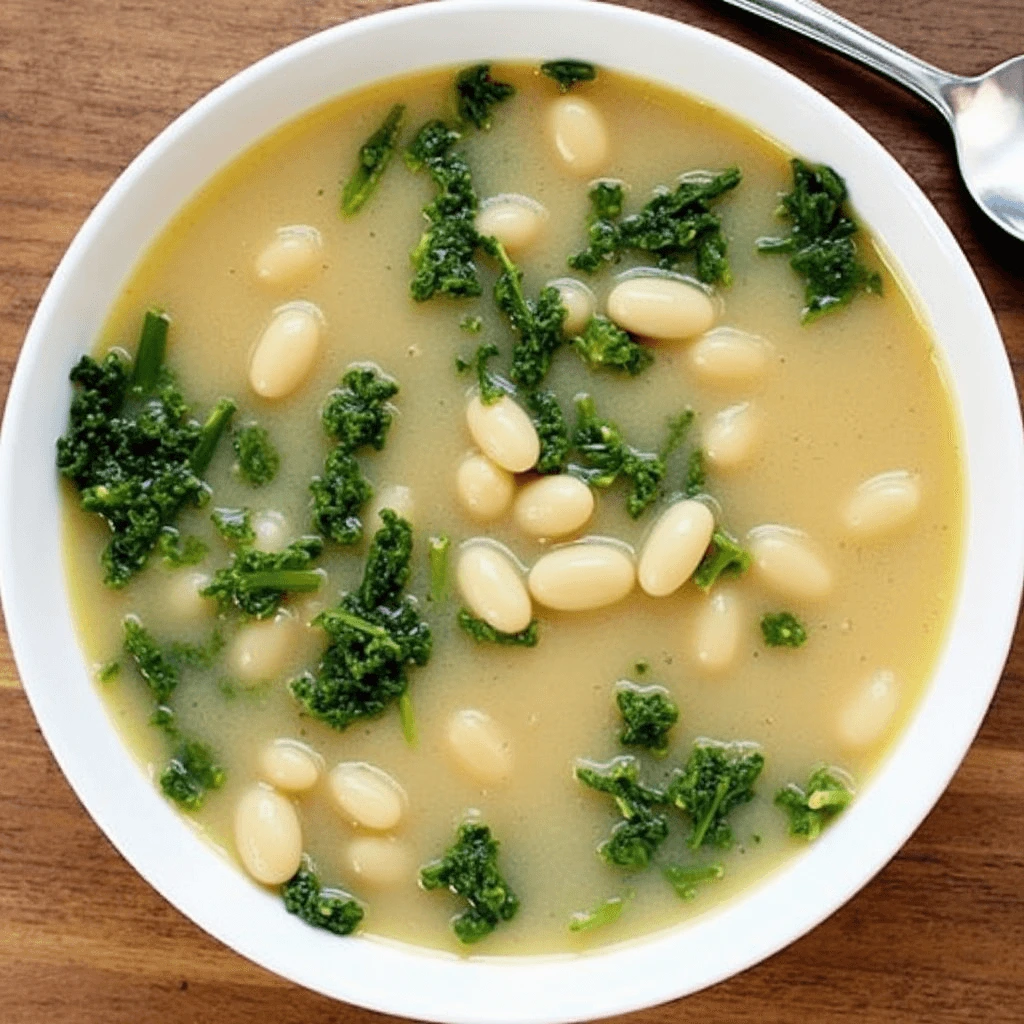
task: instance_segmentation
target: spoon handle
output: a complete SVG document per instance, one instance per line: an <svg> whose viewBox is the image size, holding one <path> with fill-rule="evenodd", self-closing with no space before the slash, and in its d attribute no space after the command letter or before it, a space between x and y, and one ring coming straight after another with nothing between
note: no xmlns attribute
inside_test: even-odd
<svg viewBox="0 0 1024 1024"><path fill-rule="evenodd" d="M946 90L957 81L957 77L918 59L812 0L724 0L729 4L758 15L811 38L861 63L906 87L934 106L950 121L952 110L946 96Z"/></svg>

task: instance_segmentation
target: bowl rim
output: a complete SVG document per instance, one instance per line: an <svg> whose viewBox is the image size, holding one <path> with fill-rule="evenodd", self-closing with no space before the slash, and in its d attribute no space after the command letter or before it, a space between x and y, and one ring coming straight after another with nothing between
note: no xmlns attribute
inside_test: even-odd
<svg viewBox="0 0 1024 1024"><path fill-rule="evenodd" d="M684 23L627 8L580 0L448 0L400 8L343 23L281 49L235 75L184 112L138 155L94 208L61 261L36 310L12 380L0 440L0 587L14 657L41 730L74 791L111 842L149 883L204 930L256 963L318 992L378 1011L455 1024L551 1024L627 1012L699 990L755 964L807 932L857 892L895 854L939 798L970 745L993 695L1012 639L1024 576L1024 536L1015 527L1024 517L1024 434L1013 379L995 321L967 260L937 212L902 168L865 130L821 94L772 63L735 44ZM281 911L280 900L249 882L165 803L124 749L102 707L77 644L67 645L70 620L55 534L57 487L50 465L32 467L31 455L62 432L68 388L60 389L57 414L32 401L39 380L65 380L72 354L90 348L93 332L53 345L63 318L95 322L97 312L79 292L91 283L112 299L118 290L87 262L154 184L168 187L160 227L181 207L180 180L204 182L227 161L204 155L248 137L231 158L316 102L270 117L321 88L320 102L346 89L326 88L343 74L363 74L361 83L472 60L552 59L583 49L594 62L688 91L808 157L842 165L861 216L895 258L933 324L962 420L967 491L963 565L950 628L932 680L904 731L855 803L823 837L742 895L685 924L580 956L465 959L369 937L342 939L311 929ZM697 89L679 83L713 62L722 81ZM233 126L226 119L262 95L268 112ZM399 69L379 75L372 51L383 39ZM351 67L343 72L316 64L328 55L348 55ZM802 126L805 117L833 132L821 142ZM26 529L42 535L43 546L23 543ZM848 151L858 156L853 165L834 158ZM275 98L287 80L295 95ZM929 272L957 287L930 284ZM118 257L133 266L141 250ZM970 665L972 685L957 684ZM57 620L41 630L47 609ZM432 60L415 60L431 44Z"/></svg>

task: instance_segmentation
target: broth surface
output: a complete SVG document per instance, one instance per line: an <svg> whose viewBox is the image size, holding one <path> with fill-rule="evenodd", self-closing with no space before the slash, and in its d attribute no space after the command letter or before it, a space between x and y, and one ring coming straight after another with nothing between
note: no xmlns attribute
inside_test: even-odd
<svg viewBox="0 0 1024 1024"><path fill-rule="evenodd" d="M635 379L590 370L565 347L548 377L571 421L571 396L587 390L633 445L655 451L668 418L690 404L704 425L715 411L756 399L763 423L755 457L741 470L708 476L728 528L741 539L756 524L779 523L805 530L824 552L836 580L831 598L813 606L774 598L751 573L720 584L741 596L746 612L740 655L724 677L706 677L693 660L693 621L702 596L690 582L673 597L654 599L636 591L621 604L594 612L557 614L538 609L542 640L533 650L477 645L454 625L459 598L421 606L434 631L434 653L426 668L409 670L420 743L413 750L403 741L396 710L340 733L300 715L286 682L318 659L321 633L304 629L282 676L251 691L217 685L226 669L186 670L174 701L182 728L212 744L228 778L193 817L205 835L234 858L233 817L237 796L257 778L259 748L276 737L299 738L321 754L328 768L341 761L367 761L392 773L408 794L409 810L398 831L418 866L442 854L467 811L477 811L501 842L501 867L522 902L519 914L471 951L480 955L566 952L636 936L694 917L752 885L806 844L791 837L771 795L789 780L803 784L817 761L841 765L862 787L913 709L938 655L957 585L963 513L960 441L939 358L894 270L883 268L884 298L865 297L805 328L799 324L803 285L783 258L757 255L754 239L781 231L772 211L791 184L787 154L749 128L694 100L603 70L584 93L605 115L614 155L604 174L629 183L628 211L686 170L740 165L745 180L720 203L734 276L720 321L771 341L773 360L756 390L707 390L690 375L685 344L655 346L655 365ZM464 515L453 491L456 465L471 446L464 415L469 378L455 373L454 359L493 339L507 356L512 335L492 302L493 262L478 256L484 295L476 300L412 302L408 253L419 239L432 184L394 160L367 206L351 220L337 214L338 183L393 102L409 104L403 141L427 118L450 115L450 69L384 83L337 100L278 131L220 173L164 230L126 284L95 351L134 346L144 309L157 304L173 315L168 359L197 415L225 393L239 400L238 425L253 417L268 428L283 458L273 483L255 491L233 476L231 447L222 441L208 476L215 495L209 508L184 513L178 526L210 544L204 572L228 563L228 550L208 521L213 505L273 509L285 515L291 538L310 532L307 488L331 447L318 422L322 399L352 362L372 361L399 381L398 414L383 452L358 455L374 487L403 484L415 495L413 575L409 591L424 599L428 587L427 537L446 532L456 545L481 534L500 540L528 566L547 548L518 531L510 515L483 529ZM731 815L738 842L732 852L699 855L725 864L725 876L687 903L678 899L656 869L632 876L605 865L593 852L617 818L610 800L577 784L571 771L578 757L602 761L621 753L613 687L620 678L667 686L682 709L668 759L641 758L652 781L686 758L695 737L756 741L767 759L756 800ZM544 128L545 112L558 90L531 67L501 66L493 74L516 85L519 95L496 109L491 132L469 132L462 143L479 197L521 192L543 203L550 215L540 241L519 259L529 296L550 279L568 276L564 258L584 245L588 185L559 167ZM206 641L214 622L180 626L168 618L167 589L183 570L167 570L157 558L121 592L104 587L97 561L108 534L66 491L66 570L83 646L97 667L121 655L122 617L135 612L160 640ZM365 933L461 952L447 924L458 901L418 889L415 873L390 891L363 886L347 869L346 845L357 832L333 809L324 780L297 801L305 842L325 882L348 889L366 905ZM261 400L248 388L248 355L275 308L298 298L318 304L326 321L326 343L312 374L292 397ZM845 532L838 510L860 481L895 468L919 473L924 493L914 527L893 540L860 545ZM486 711L512 734L515 761L508 783L483 789L460 773L445 744L446 719L463 707ZM312 224L323 236L323 269L308 285L275 293L256 282L252 263L279 226ZM837 734L837 710L879 668L893 671L900 685L898 710L883 738L864 751L843 749ZM155 781L169 754L166 738L147 724L153 699L129 666L112 682L99 684L123 738ZM359 581L367 544L351 549L328 544L321 562L330 578L318 595L286 601L306 619ZM661 507L631 521L619 486L600 493L586 535L616 537L638 547ZM806 623L810 641L797 651L765 647L758 626L762 614L785 607ZM618 923L574 936L565 927L570 914L627 892L634 894ZM658 863L684 859L683 830L675 824ZM584 278L602 303L622 266ZM458 330L467 314L484 319L480 336ZM860 247L870 264L884 263L864 231ZM238 618L229 616L223 630L229 643Z"/></svg>

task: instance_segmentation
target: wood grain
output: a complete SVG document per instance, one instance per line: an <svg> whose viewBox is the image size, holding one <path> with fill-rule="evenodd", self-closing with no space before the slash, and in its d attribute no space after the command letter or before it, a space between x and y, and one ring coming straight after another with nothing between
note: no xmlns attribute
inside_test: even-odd
<svg viewBox="0 0 1024 1024"><path fill-rule="evenodd" d="M747 973L689 999L631 1016L631 1024L683 1021L780 1024L1021 1022L1024 1016L1024 652L1018 635L1000 690L979 736L947 794L901 853L861 894L806 938ZM141 147L168 122L221 80L272 50L340 21L396 5L372 0L308 0L304 2L233 0L4 0L0 7L0 400L4 400L23 335L48 278L88 211ZM211 940L161 899L120 858L81 809L48 752L20 690L6 640L0 632L0 879L0 1019L11 1024L185 1024L233 1024L259 1017L279 1024L368 1023L378 1016L329 1001L274 977ZM976 270L999 318L1015 373L1024 373L1024 246L999 233L975 210L958 179L945 126L914 98L802 40L709 0L631 0L630 6L675 17L714 31L782 64L845 108L885 145L917 181L947 220ZM955 5L938 0L831 0L838 11L935 63L962 73L976 73L1024 49L1024 5L1018 0L981 0Z"/></svg>

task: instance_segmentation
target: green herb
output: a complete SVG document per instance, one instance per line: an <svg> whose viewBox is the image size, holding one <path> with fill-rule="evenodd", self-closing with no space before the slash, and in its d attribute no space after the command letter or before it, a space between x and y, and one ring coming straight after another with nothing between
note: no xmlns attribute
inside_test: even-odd
<svg viewBox="0 0 1024 1024"><path fill-rule="evenodd" d="M675 772L667 791L668 799L691 818L692 830L687 842L691 849L697 850L703 844L726 849L733 845L733 831L727 819L730 812L753 798L755 784L764 764L764 757L750 744L729 744L701 741L696 744L684 770Z"/></svg>
<svg viewBox="0 0 1024 1024"><path fill-rule="evenodd" d="M688 407L675 416L669 419L665 439L659 451L659 456L666 461L674 451L681 446L690 430L695 419L696 415L692 408Z"/></svg>
<svg viewBox="0 0 1024 1024"><path fill-rule="evenodd" d="M398 706L401 729L405 740L408 746L414 748L417 744L417 730L415 713L409 693L407 691L399 697Z"/></svg>
<svg viewBox="0 0 1024 1024"><path fill-rule="evenodd" d="M430 537L428 541L430 570L430 587L429 596L431 601L438 602L445 600L447 596L448 578L448 562L451 543L451 538L444 534Z"/></svg>
<svg viewBox="0 0 1024 1024"><path fill-rule="evenodd" d="M278 472L280 461L280 456L270 439L268 431L257 423L250 423L233 433L232 443L237 460L236 471L243 480L254 487L261 487L272 481Z"/></svg>
<svg viewBox="0 0 1024 1024"><path fill-rule="evenodd" d="M458 113L461 120L471 122L477 129L489 130L492 123L492 109L498 104L507 100L516 94L516 89L510 84L496 81L490 76L491 64L481 64L464 69L457 75L455 83Z"/></svg>
<svg viewBox="0 0 1024 1024"><path fill-rule="evenodd" d="M578 911L573 913L570 918L568 927L570 932L578 933L608 926L618 920L626 906L626 898L619 896L615 896L604 901L588 911Z"/></svg>
<svg viewBox="0 0 1024 1024"><path fill-rule="evenodd" d="M722 574L739 575L746 571L751 563L751 555L739 545L737 541L723 530L715 530L709 547L693 576L694 584L708 592Z"/></svg>
<svg viewBox="0 0 1024 1024"><path fill-rule="evenodd" d="M452 928L457 938L464 944L475 943L491 933L501 922L511 920L519 910L519 900L499 870L497 860L499 845L486 825L466 821L458 829L455 842L441 859L420 868L420 883L427 891L444 888L467 901L469 907L452 920Z"/></svg>
<svg viewBox="0 0 1024 1024"><path fill-rule="evenodd" d="M591 368L608 367L625 371L631 376L636 376L653 363L654 357L649 350L634 341L628 333L602 315L594 315L588 322L581 335L574 338L573 343L578 354Z"/></svg>
<svg viewBox="0 0 1024 1024"><path fill-rule="evenodd" d="M121 662L115 659L101 666L97 672L97 680L102 683L107 683L112 681L119 676L121 668Z"/></svg>
<svg viewBox="0 0 1024 1024"><path fill-rule="evenodd" d="M774 803L789 814L789 834L810 840L817 838L828 823L842 811L853 799L853 785L848 776L839 769L823 766L813 770L805 790L791 782L775 794Z"/></svg>
<svg viewBox="0 0 1024 1024"><path fill-rule="evenodd" d="M641 687L628 680L622 680L617 684L616 702L625 726L619 736L622 746L637 746L647 748L657 756L665 756L669 747L668 733L678 720L680 710L665 688L658 686Z"/></svg>
<svg viewBox="0 0 1024 1024"><path fill-rule="evenodd" d="M471 334L479 334L483 327L483 319L479 316L471 316L467 315L461 319L459 326L461 330Z"/></svg>
<svg viewBox="0 0 1024 1024"><path fill-rule="evenodd" d="M538 622L535 618L522 630L515 633L507 633L499 631L481 619L474 616L467 610L463 608L456 614L459 627L478 643L489 643L506 646L535 647L538 642Z"/></svg>
<svg viewBox="0 0 1024 1024"><path fill-rule="evenodd" d="M784 646L797 648L803 645L807 639L806 629L795 616L786 611L778 613L769 613L764 615L760 623L761 629L766 645L774 647Z"/></svg>
<svg viewBox="0 0 1024 1024"><path fill-rule="evenodd" d="M207 791L220 788L225 780L224 770L214 759L211 751L205 744L194 741L186 741L179 746L160 776L159 783L164 794L188 811L196 811L203 805Z"/></svg>
<svg viewBox="0 0 1024 1024"><path fill-rule="evenodd" d="M696 277L705 284L729 285L732 277L727 258L727 247L719 216L712 212L711 204L740 183L741 174L738 168L732 167L717 174L701 171L691 172L681 177L675 190L662 189L636 213L620 219L624 198L621 183L600 180L591 190L591 213L587 228L588 244L586 249L569 257L569 267L593 273L606 264L618 261L625 251L638 251L656 257L661 268L674 269L687 257L693 256Z"/></svg>
<svg viewBox="0 0 1024 1024"><path fill-rule="evenodd" d="M791 233L787 236L760 238L756 244L760 253L790 253L790 265L805 281L805 304L801 316L802 323L808 323L847 304L861 291L881 295L882 281L879 273L870 271L858 258L854 236L859 228L846 209L847 191L843 178L826 165L811 166L795 158L791 163L794 189L782 197L777 215L791 223Z"/></svg>
<svg viewBox="0 0 1024 1024"><path fill-rule="evenodd" d="M140 620L133 616L127 616L123 623L125 651L133 660L140 674L152 693L158 704L165 704L177 687L180 680L180 671L162 650L151 633L143 626Z"/></svg>
<svg viewBox="0 0 1024 1024"><path fill-rule="evenodd" d="M526 404L529 410L540 441L540 453L533 470L539 474L557 474L563 472L568 459L571 446L568 427L563 413L555 394L550 391L529 391L526 396Z"/></svg>
<svg viewBox="0 0 1024 1024"><path fill-rule="evenodd" d="M372 194L394 154L405 111L405 105L395 103L380 126L360 148L355 171L342 190L340 205L342 215L351 216L360 210Z"/></svg>
<svg viewBox="0 0 1024 1024"><path fill-rule="evenodd" d="M363 920L364 912L362 906L348 894L339 890L321 887L319 878L309 857L304 854L301 866L294 876L282 886L281 893L286 910L312 926L325 929L337 935L350 935Z"/></svg>
<svg viewBox="0 0 1024 1024"><path fill-rule="evenodd" d="M663 875L681 899L689 901L695 898L700 884L720 879L724 876L724 867L719 863L698 866L666 865L662 871Z"/></svg>
<svg viewBox="0 0 1024 1024"><path fill-rule="evenodd" d="M328 394L321 415L324 430L346 453L353 453L366 446L378 451L384 448L394 416L394 408L390 401L399 391L398 383L374 367L357 366L347 370L342 379L341 386Z"/></svg>
<svg viewBox="0 0 1024 1024"><path fill-rule="evenodd" d="M335 447L327 457L322 475L315 476L308 487L312 496L312 523L323 536L343 545L356 545L363 537L363 525L360 513L363 507L373 497L373 488L364 476L357 460L340 445Z"/></svg>
<svg viewBox="0 0 1024 1024"><path fill-rule="evenodd" d="M706 488L706 473L704 463L704 453L699 447L690 452L687 462L687 469L684 484L684 492L687 498L692 498L704 492Z"/></svg>
<svg viewBox="0 0 1024 1024"><path fill-rule="evenodd" d="M179 530L175 527L165 526L161 532L158 543L158 547L163 561L169 568L179 568L197 564L205 558L208 550L206 544L196 536L189 536L183 539Z"/></svg>
<svg viewBox="0 0 1024 1024"><path fill-rule="evenodd" d="M383 509L380 514L383 524L371 543L360 589L345 595L337 607L322 612L313 622L326 632L329 642L314 673L306 673L290 682L290 690L308 714L341 731L357 720L378 716L405 693L408 685L407 666L426 664L432 651L432 631L420 615L415 597L402 594L410 574L413 529L391 509Z"/></svg>
<svg viewBox="0 0 1024 1024"><path fill-rule="evenodd" d="M561 92L566 94L576 83L592 81L597 77L597 68L591 63L573 59L562 59L543 63L540 67L542 73L556 82Z"/></svg>
<svg viewBox="0 0 1024 1024"><path fill-rule="evenodd" d="M477 376L481 402L485 405L493 404L512 391L511 386L499 376L488 369L487 362L500 354L498 347L493 344L486 344L478 347L471 361L459 360L457 366L461 371L475 369Z"/></svg>
<svg viewBox="0 0 1024 1024"><path fill-rule="evenodd" d="M255 542L256 536L251 524L251 511L246 508L215 508L211 515L211 519L221 536L230 543L242 545L247 545Z"/></svg>

